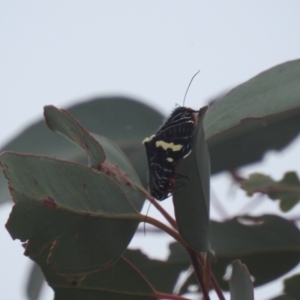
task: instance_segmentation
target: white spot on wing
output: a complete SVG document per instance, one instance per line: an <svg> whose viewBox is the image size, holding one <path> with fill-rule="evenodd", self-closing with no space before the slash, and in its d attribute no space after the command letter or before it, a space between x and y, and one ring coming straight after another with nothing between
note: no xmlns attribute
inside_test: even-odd
<svg viewBox="0 0 300 300"><path fill-rule="evenodd" d="M191 150L182 158L185 158L190 155L190 154L192 150Z"/></svg>

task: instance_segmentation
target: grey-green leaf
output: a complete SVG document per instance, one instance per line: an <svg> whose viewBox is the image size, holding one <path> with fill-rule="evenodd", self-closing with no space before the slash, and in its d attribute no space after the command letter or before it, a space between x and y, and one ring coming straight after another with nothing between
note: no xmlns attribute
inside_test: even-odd
<svg viewBox="0 0 300 300"><path fill-rule="evenodd" d="M79 300L83 299L96 300L100 299L115 300L137 300L142 299L149 300L157 299L155 292L149 282L125 259L121 258L112 266L106 269L82 276L80 275L76 276L58 275L53 269L49 268L48 260L51 250L49 246L46 246L39 254L32 259L39 264L49 285L53 288L55 295L55 300Z"/></svg>
<svg viewBox="0 0 300 300"><path fill-rule="evenodd" d="M254 300L253 287L249 272L246 266L247 265L242 264L240 260L236 260L232 262L232 275L229 281L231 300Z"/></svg>
<svg viewBox="0 0 300 300"><path fill-rule="evenodd" d="M166 293L172 293L174 289L175 284L178 278L180 273L185 270L191 265L189 257L184 247L178 243L171 243L169 247L170 249L170 255L166 261L151 259L144 254L139 250L126 250L123 255L127 259L136 266L149 281L153 285L156 290ZM196 279L195 280L195 284L197 284Z"/></svg>
<svg viewBox="0 0 300 300"><path fill-rule="evenodd" d="M144 186L147 186L146 177L148 166L145 151L141 142L147 136L156 130L162 122L163 118L162 114L147 105L141 103L129 98L116 96L114 97L101 97L73 105L67 108L68 112L78 120L82 126L90 132L96 133L106 137L115 142L124 152L132 164ZM87 164L87 160L84 151L68 141L64 138L48 130L43 120L40 120L27 128L10 142L2 147L0 152L7 151L12 151L35 154L44 155L66 160L70 160ZM11 198L6 183L4 176L0 172L0 203L5 201Z"/></svg>
<svg viewBox="0 0 300 300"><path fill-rule="evenodd" d="M280 200L280 208L285 212L290 210L299 202L300 198L300 182L298 177L295 172L287 172L284 176L280 181L275 181L269 176L263 175L265 174L255 173L250 175L249 178L241 183L241 188L245 190L249 196L250 196L257 192L264 193L268 195L270 199L276 200Z"/></svg>
<svg viewBox="0 0 300 300"><path fill-rule="evenodd" d="M44 112L46 123L53 131L60 133L83 149L89 157L91 162L91 167L101 171L114 179L124 192L126 192L139 210L141 209L144 202L143 195L139 192L138 188L142 188L142 185L137 174L128 159L120 148L108 138L94 134L93 135L89 133L67 112L63 110L60 110L53 106L46 106Z"/></svg>
<svg viewBox="0 0 300 300"><path fill-rule="evenodd" d="M105 154L102 148L99 144L67 111L60 110L53 106L44 106L44 113L45 121L49 128L55 132L59 133L73 142L82 148L89 155L91 162L91 166L97 169L97 168L105 159Z"/></svg>
<svg viewBox="0 0 300 300"><path fill-rule="evenodd" d="M254 279L253 285L260 286L274 280L290 271L300 263L300 232L296 225L285 219L277 216L267 215L258 217L252 217L236 218L223 222L218 222L212 221L210 226L211 230L211 240L212 248L215 252L217 262L212 263L212 270L218 282L222 289L228 290L228 282L222 279L228 266L234 259L240 259L245 263ZM177 243L170 244L170 255L167 261L150 260L145 257L136 256L125 254L128 259L133 261L136 266L142 271L155 288L168 292L173 288L177 278L181 271L185 271L190 265L190 259L185 249ZM192 276L182 288L181 293L188 293L188 285L197 285L196 277Z"/></svg>
<svg viewBox="0 0 300 300"><path fill-rule="evenodd" d="M265 71L233 89L209 108L205 117L204 124L205 135L207 139L211 157L212 169L212 174L224 170L234 170L240 166L254 162L262 159L263 155L267 150L274 149L279 150L286 146L299 134L300 126L300 59L281 64Z"/></svg>
<svg viewBox="0 0 300 300"><path fill-rule="evenodd" d="M78 274L98 270L115 262L127 247L135 231L138 224L137 218L139 211L130 198L113 179L102 173L81 165L49 158L24 155L13 153L5 153L0 156L0 161L6 177L9 181L10 190L15 202L12 212L6 226L12 237L17 238L24 242L28 241L26 247L25 254L31 257L37 256L46 245L52 245L51 251L48 258L48 262L57 272L65 274Z"/></svg>
<svg viewBox="0 0 300 300"><path fill-rule="evenodd" d="M209 210L210 200L209 196L210 190L210 159L205 140L202 124L204 115L208 107L204 107L199 113L198 123L194 131L193 140L193 148L191 153L178 164L178 178L176 181L173 197L174 209L179 231L189 246L198 251L209 252L210 248L209 221Z"/></svg>
<svg viewBox="0 0 300 300"><path fill-rule="evenodd" d="M295 298L296 299L300 299L300 274L297 274L293 276L284 280L284 291L287 295Z"/></svg>

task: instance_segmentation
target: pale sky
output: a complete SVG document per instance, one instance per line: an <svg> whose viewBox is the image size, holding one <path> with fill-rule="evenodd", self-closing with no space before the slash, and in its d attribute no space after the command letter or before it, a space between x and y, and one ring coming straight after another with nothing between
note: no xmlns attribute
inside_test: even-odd
<svg viewBox="0 0 300 300"><path fill-rule="evenodd" d="M195 109L201 107L212 97L254 76L259 72L286 61L300 58L300 1L186 1L173 0L157 1L31 1L0 1L0 105L2 113L0 139L1 146L29 124L42 117L43 105L51 104L64 108L73 103L98 95L111 95L115 94L132 96L159 109L167 115L177 104L182 104L183 97L190 79L197 70L202 70L194 81L187 98L186 105ZM24 288L29 262L22 254L23 250L19 241L12 241L4 227L11 207L7 204L0 207L0 251L1 256L0 287L2 299L25 299ZM299 172L299 140L281 156L274 153L267 154L263 166L254 165L244 170L247 174L259 170L280 178L285 171L293 169ZM228 198L230 183L225 175L219 175L213 181L214 193L224 199ZM270 287L257 289L256 300L265 300L278 293L282 288L277 282ZM147 249L156 257L166 254L166 250L156 249L154 240ZM230 214L234 213L238 201L230 199L231 208L226 207ZM269 206L260 209L264 212L276 210L277 204L269 202ZM51 292L42 299L52 299ZM170 210L170 201L163 205ZM212 210L213 218L218 218L217 213ZM131 245L139 245L138 240ZM241 191L235 195L244 195Z"/></svg>

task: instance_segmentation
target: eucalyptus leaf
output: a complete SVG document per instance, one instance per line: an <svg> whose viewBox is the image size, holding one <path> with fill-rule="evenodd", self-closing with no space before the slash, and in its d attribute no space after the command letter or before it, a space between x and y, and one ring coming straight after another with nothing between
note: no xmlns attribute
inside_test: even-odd
<svg viewBox="0 0 300 300"><path fill-rule="evenodd" d="M239 261L241 260L236 260L231 263L232 269L232 273L231 277L229 281L231 300L254 300L253 287L249 272L246 266Z"/></svg>
<svg viewBox="0 0 300 300"><path fill-rule="evenodd" d="M300 299L300 274L297 274L293 276L284 280L284 291L288 296L293 297L295 298L293 299Z"/></svg>
<svg viewBox="0 0 300 300"><path fill-rule="evenodd" d="M151 259L146 255L139 250L131 250L127 249L122 255L138 268L156 290L166 293L172 293L180 273L185 270L191 265L188 254L184 248L178 243L171 243L169 247L170 248L170 252L169 256L166 261L154 259ZM195 281L197 280L193 277Z"/></svg>
<svg viewBox="0 0 300 300"><path fill-rule="evenodd" d="M178 172L179 176L176 180L173 196L174 209L179 231L190 247L198 251L209 252L210 250L209 221L209 214L210 200L209 196L210 186L210 159L205 140L202 124L207 107L205 107L200 110L197 124L193 136L193 147L191 153L185 158L178 163Z"/></svg>
<svg viewBox="0 0 300 300"><path fill-rule="evenodd" d="M6 177L9 181L10 190L15 202L12 212L6 226L13 239L19 238L22 242L27 242L25 254L31 257L37 256L46 245L53 245L48 260L49 265L58 272L64 274L74 274L85 273L98 270L114 263L126 248L134 233L138 224L137 217L140 211L135 206L129 195L125 194L118 184L108 176L85 166L49 158L24 155L13 153L5 153L0 156L0 161ZM143 201L142 194L139 198Z"/></svg>
<svg viewBox="0 0 300 300"><path fill-rule="evenodd" d="M70 276L57 274L54 270L50 268L47 262L48 258L51 254L51 248L48 244L39 254L32 259L39 264L49 285L53 288L55 295L54 300L75 300L80 300L85 299L94 300L102 299L115 300L146 299L144 300L158 299L153 288L145 278L125 259L121 258L112 266L106 269L85 275Z"/></svg>
<svg viewBox="0 0 300 300"><path fill-rule="evenodd" d="M107 137L119 146L126 155L136 171L143 185L147 187L147 163L145 151L142 144L142 140L157 129L162 122L164 117L161 113L147 105L130 98L115 96L109 97L100 97L84 101L66 108L69 113L89 132L95 133ZM7 151L11 151L41 155L88 164L84 151L60 136L47 129L44 120L40 120L29 126L0 149L0 152ZM4 176L0 172L0 203L11 199Z"/></svg>
<svg viewBox="0 0 300 300"><path fill-rule="evenodd" d="M105 154L101 146L67 111L60 110L53 106L44 106L44 113L45 121L49 128L55 132L59 133L73 142L83 149L88 155L91 161L91 167L97 168L100 164L104 162L105 158Z"/></svg>
<svg viewBox="0 0 300 300"><path fill-rule="evenodd" d="M223 97L214 103L207 112L204 121L204 129L207 140L211 158L212 168L212 173L216 173L224 170L234 170L239 167L248 164L261 160L265 152L272 149L278 150L282 149L298 136L300 127L300 59L291 61L276 66L259 74L246 82L234 88Z"/></svg>
<svg viewBox="0 0 300 300"><path fill-rule="evenodd" d="M281 210L286 212L290 210L299 202L300 198L300 182L298 176L295 172L287 172L284 176L280 181L275 181L269 176L263 175L265 174L255 173L250 175L249 178L241 183L241 188L245 190L249 196L252 196L253 194L258 192L267 194L270 199L276 200L280 200L280 206Z"/></svg>
<svg viewBox="0 0 300 300"><path fill-rule="evenodd" d="M250 273L254 280L253 285L257 287L272 281L292 270L300 261L300 230L291 222L278 216L272 215L264 215L259 217L251 217L235 218L222 222L211 221L211 242L217 261L211 264L212 271L223 290L229 290L228 281L224 281L224 276L228 267L234 259L239 259L246 264ZM141 270L155 288L165 292L169 292L173 289L178 277L180 273L187 270L191 264L189 256L184 248L179 243L172 243L170 246L170 255L166 261L151 260L141 253L125 252L125 257L132 261L137 268ZM187 293L189 285L198 285L195 276L191 276L183 287L180 293Z"/></svg>
<svg viewBox="0 0 300 300"><path fill-rule="evenodd" d="M237 217L225 222L211 222L211 236L212 248L216 251L217 263L212 265L213 271L223 289L226 289L226 283L222 280L228 266L232 260L239 259L243 261L247 266L250 273L254 280L253 285L258 286L274 280L283 275L295 267L300 261L300 232L295 224L283 218L273 215L265 215L258 217Z"/></svg>
<svg viewBox="0 0 300 300"><path fill-rule="evenodd" d="M126 156L118 146L107 138L99 135L89 133L79 124L77 120L70 115L67 111L60 110L53 106L46 106L44 109L45 120L50 129L61 134L79 146L86 152L90 159L92 167L104 173L114 179L124 192L128 193L138 210L141 210L143 203L143 196L137 188L141 189L142 185L137 174Z"/></svg>

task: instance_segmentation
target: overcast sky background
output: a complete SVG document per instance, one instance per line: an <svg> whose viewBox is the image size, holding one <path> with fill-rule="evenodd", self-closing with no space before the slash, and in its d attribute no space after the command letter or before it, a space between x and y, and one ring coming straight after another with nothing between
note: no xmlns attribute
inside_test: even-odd
<svg viewBox="0 0 300 300"><path fill-rule="evenodd" d="M167 114L178 104L182 104L183 97L190 79L197 70L202 70L194 81L186 101L187 106L197 109L205 104L209 99L271 67L289 60L300 58L300 1L292 1L122 1L6 1L0 0L0 106L1 110L0 127L0 147L34 121L42 117L43 106L49 104L64 108L74 103L99 95L122 95L131 96L155 107ZM24 255L19 241L12 241L4 227L10 211L10 204L0 206L0 288L3 299L25 299L24 288L30 262ZM286 170L299 170L299 141L281 153L268 153L262 165L256 164L243 170L244 174L256 171L264 171L278 180ZM222 200L231 198L226 204L227 215L234 215L248 200L240 200L244 193L238 191L232 192L230 180L222 173L212 181L213 194ZM133 247L143 243L144 249L151 251L152 257L166 257L167 251L149 235L132 242ZM276 283L256 290L256 300L264 300L280 292L281 285ZM266 204L256 209L254 213L277 211L277 204L266 200ZM213 207L212 216L216 219L224 218ZM164 207L171 211L171 201L164 201ZM42 299L52 299L52 292L48 292ZM296 207L290 215L296 215L300 207Z"/></svg>

